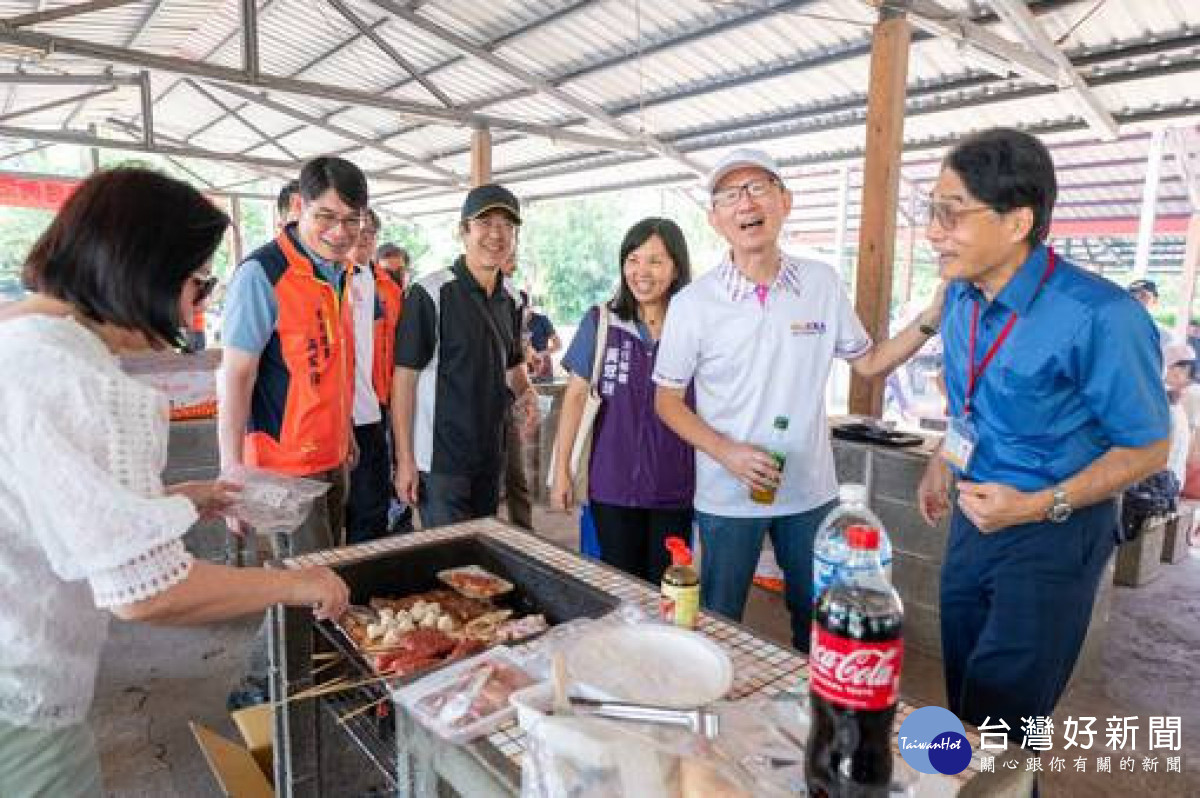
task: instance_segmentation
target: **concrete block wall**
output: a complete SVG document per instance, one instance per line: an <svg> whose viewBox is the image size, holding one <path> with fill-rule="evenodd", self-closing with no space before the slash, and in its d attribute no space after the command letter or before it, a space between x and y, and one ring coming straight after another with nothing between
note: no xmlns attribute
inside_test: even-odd
<svg viewBox="0 0 1200 798"><path fill-rule="evenodd" d="M935 529L926 525L916 509L916 489L927 462L926 454L904 450L892 450L834 439L835 464L839 482L869 482L869 504L887 528L893 547L892 580L905 605L905 645L940 659L940 618L938 606L939 574L947 531L945 523ZM868 457L870 476L868 481Z"/></svg>

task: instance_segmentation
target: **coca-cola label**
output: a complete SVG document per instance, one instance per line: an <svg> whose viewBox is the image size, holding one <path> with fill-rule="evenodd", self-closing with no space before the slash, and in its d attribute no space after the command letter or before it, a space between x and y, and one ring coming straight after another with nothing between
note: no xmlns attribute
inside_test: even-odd
<svg viewBox="0 0 1200 798"><path fill-rule="evenodd" d="M903 642L901 638L882 641L866 641L847 638L830 632L814 621L812 632L809 665L811 690L828 703L847 709L884 710L898 701L901 663L903 655Z"/></svg>

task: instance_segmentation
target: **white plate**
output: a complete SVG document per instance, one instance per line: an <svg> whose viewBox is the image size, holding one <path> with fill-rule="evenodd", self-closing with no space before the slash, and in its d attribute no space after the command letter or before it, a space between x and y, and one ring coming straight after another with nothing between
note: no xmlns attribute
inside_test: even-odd
<svg viewBox="0 0 1200 798"><path fill-rule="evenodd" d="M722 648L701 634L666 625L644 624L606 629L585 635L569 648L565 656L569 678L600 691L617 700L676 708L690 708L700 706L722 698L732 686L733 668L731 660Z"/></svg>

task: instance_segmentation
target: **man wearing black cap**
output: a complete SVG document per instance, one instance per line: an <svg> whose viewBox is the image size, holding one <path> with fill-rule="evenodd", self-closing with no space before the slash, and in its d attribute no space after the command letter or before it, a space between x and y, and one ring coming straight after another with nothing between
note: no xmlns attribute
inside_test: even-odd
<svg viewBox="0 0 1200 798"><path fill-rule="evenodd" d="M504 187L490 183L471 190L462 207L459 230L465 251L450 267L423 278L411 287L398 330L391 408L396 460L396 488L399 498L418 508L425 529L497 513L500 481L504 468L505 418L515 395L515 414L524 418L526 433L537 425L537 402L525 369L519 313L511 292L505 289L501 267L514 253L521 218L518 199Z"/></svg>
<svg viewBox="0 0 1200 798"><path fill-rule="evenodd" d="M1141 304L1152 316L1159 301L1159 293L1155 281L1143 278L1132 281L1128 287L1129 294ZM1156 320L1155 324L1159 332L1160 340L1160 346L1164 349L1169 346L1187 342L1177 339L1176 335L1167 327Z"/></svg>

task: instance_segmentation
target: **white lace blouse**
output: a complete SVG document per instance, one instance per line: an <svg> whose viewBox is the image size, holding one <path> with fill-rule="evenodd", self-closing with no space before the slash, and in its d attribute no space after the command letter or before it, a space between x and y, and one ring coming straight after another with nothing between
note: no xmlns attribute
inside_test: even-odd
<svg viewBox="0 0 1200 798"><path fill-rule="evenodd" d="M0 323L0 720L27 727L54 728L83 722L90 704L109 615L104 609L150 597L184 579L193 563L180 538L198 516L187 498L164 496L160 475L165 464L169 429L165 397L125 375L102 341L74 320L30 315Z"/></svg>

